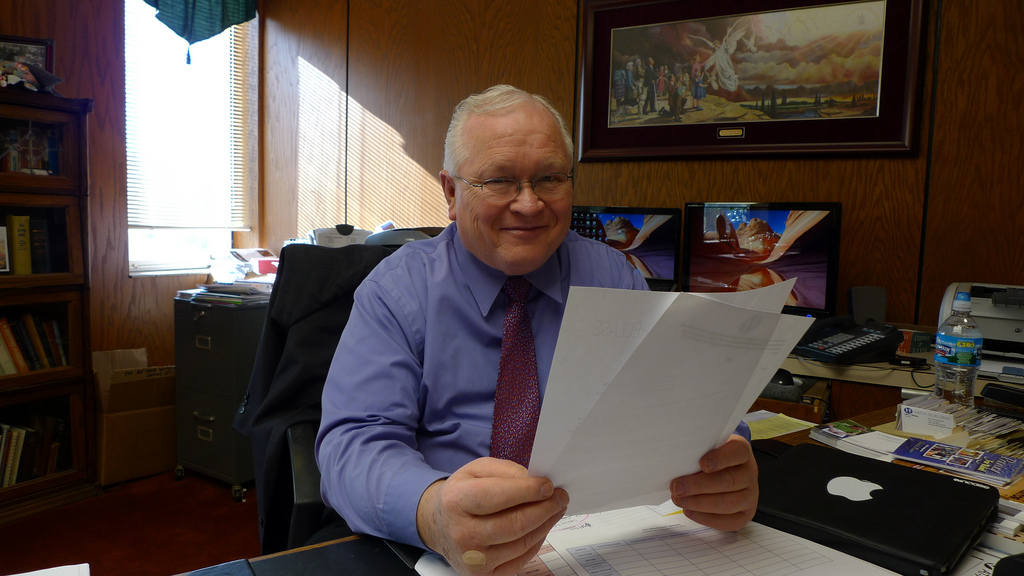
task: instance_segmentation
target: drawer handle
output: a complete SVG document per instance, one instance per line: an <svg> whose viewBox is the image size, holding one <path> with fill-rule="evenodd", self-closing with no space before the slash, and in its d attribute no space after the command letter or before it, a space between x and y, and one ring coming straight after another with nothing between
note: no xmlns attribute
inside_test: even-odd
<svg viewBox="0 0 1024 576"><path fill-rule="evenodd" d="M195 340L195 344L198 349L207 350L211 350L211 342L212 340L210 336L197 335Z"/></svg>
<svg viewBox="0 0 1024 576"><path fill-rule="evenodd" d="M215 419L214 416L207 416L201 415L197 410L192 413L196 420L204 422L214 422Z"/></svg>

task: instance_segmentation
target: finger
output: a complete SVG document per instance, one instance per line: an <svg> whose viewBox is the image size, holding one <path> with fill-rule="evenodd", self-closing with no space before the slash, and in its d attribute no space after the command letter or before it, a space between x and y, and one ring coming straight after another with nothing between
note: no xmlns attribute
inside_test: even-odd
<svg viewBox="0 0 1024 576"><path fill-rule="evenodd" d="M535 532L547 524L553 525L551 519L564 513L568 503L568 496L564 490L558 489L552 497L542 501L523 504L485 516L477 516L474 525L474 536L481 542L494 546L499 546L519 542L519 547L515 555L521 554L527 546L522 543L524 537ZM510 554L506 553L504 557L509 558Z"/></svg>
<svg viewBox="0 0 1024 576"><path fill-rule="evenodd" d="M710 451L702 457L700 462L701 470L705 472L711 472L725 468L742 464L752 457L752 451L750 446L746 439L739 435L733 434L723 445Z"/></svg>
<svg viewBox="0 0 1024 576"><path fill-rule="evenodd" d="M563 517L566 510L564 506L554 514L541 523L537 528L510 542L489 547L488 552L489 557L497 564L493 572L495 576L500 576L504 574L515 574L523 566L536 556L550 531Z"/></svg>
<svg viewBox="0 0 1024 576"><path fill-rule="evenodd" d="M543 501L548 499L554 494L554 486L547 478L521 477L519 478L486 478L454 479L458 489L449 492L455 498L457 507L467 514L482 516L493 514L527 503Z"/></svg>
<svg viewBox="0 0 1024 576"><path fill-rule="evenodd" d="M754 516L754 511L748 511L732 514L714 514L685 510L684 513L690 519L703 525L722 531L735 531L740 529L748 523Z"/></svg>

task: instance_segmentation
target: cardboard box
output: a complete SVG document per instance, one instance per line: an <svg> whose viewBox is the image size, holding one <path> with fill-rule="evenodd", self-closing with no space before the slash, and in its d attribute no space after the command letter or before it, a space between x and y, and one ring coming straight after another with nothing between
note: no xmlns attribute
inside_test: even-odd
<svg viewBox="0 0 1024 576"><path fill-rule="evenodd" d="M175 394L174 366L149 367L144 349L93 352L94 379L97 387L97 457L100 485L108 485L171 470L176 466Z"/></svg>

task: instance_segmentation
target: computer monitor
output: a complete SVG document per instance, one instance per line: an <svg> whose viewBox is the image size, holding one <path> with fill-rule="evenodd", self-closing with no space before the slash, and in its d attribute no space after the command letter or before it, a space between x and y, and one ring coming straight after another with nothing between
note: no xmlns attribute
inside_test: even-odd
<svg viewBox="0 0 1024 576"><path fill-rule="evenodd" d="M836 315L841 215L841 204L830 202L742 202L704 203L685 204L681 290L692 292L733 292L752 289L795 278L797 282L782 312L820 318Z"/></svg>
<svg viewBox="0 0 1024 576"><path fill-rule="evenodd" d="M646 280L652 290L668 291L677 290L679 285L679 268L682 224L682 211L678 208L648 208L597 206L574 206L570 228L582 236L600 241L621 251Z"/></svg>

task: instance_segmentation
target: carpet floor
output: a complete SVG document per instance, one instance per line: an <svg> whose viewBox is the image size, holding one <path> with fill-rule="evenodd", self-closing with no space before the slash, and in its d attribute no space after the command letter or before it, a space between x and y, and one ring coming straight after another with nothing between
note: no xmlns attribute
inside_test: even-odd
<svg viewBox="0 0 1024 576"><path fill-rule="evenodd" d="M0 574L9 575L56 566L89 563L91 576L169 576L233 560L258 556L260 552L255 490L249 485L243 502L234 502L229 484L187 470L183 480L175 480L174 471L109 487L101 495L0 525Z"/></svg>

